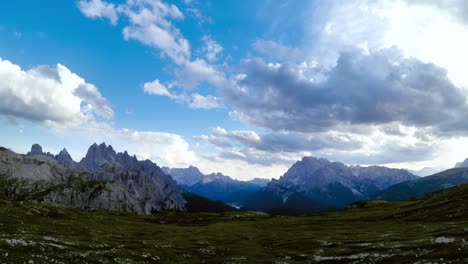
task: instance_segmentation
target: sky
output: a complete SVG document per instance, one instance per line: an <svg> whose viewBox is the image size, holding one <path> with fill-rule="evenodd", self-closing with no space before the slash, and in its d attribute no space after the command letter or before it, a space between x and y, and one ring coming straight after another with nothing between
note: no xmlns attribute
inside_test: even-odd
<svg viewBox="0 0 468 264"><path fill-rule="evenodd" d="M448 168L468 157L468 102L468 66L468 2L463 0L260 0L256 1L146 0L67 0L18 0L0 2L0 145L25 154L33 143L40 143L45 151L57 153L65 147L77 162L82 158L91 144L105 142L118 151L126 150L141 159L151 159L160 166L177 167L197 166L204 173L218 172L243 180L255 178L278 178L293 164L305 156L321 157L351 165L379 165L416 170L424 168Z"/></svg>

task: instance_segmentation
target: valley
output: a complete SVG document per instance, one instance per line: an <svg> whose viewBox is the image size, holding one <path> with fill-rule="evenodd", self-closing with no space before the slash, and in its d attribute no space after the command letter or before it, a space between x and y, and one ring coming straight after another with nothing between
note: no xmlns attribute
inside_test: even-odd
<svg viewBox="0 0 468 264"><path fill-rule="evenodd" d="M205 213L160 213L149 216L102 210L96 211L85 211L43 204L0 201L0 262L5 263L194 263L429 263L436 259L438 263L465 263L468 258L468 243L466 239L468 232L468 210L464 202L468 197L468 185L462 185L419 200L391 203L377 201L353 204L354 209L306 217L274 217L259 213L245 212Z"/></svg>

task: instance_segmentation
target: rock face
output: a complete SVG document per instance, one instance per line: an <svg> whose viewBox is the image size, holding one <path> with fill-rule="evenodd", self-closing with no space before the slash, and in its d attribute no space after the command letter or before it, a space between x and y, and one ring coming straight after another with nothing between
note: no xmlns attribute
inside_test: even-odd
<svg viewBox="0 0 468 264"><path fill-rule="evenodd" d="M47 156L53 158L55 157L50 153L48 151L47 153L43 152L43 151L42 147L38 144L33 144L31 148L31 151L26 154L29 156Z"/></svg>
<svg viewBox="0 0 468 264"><path fill-rule="evenodd" d="M101 145L94 144L89 148L87 153L85 157L79 163L83 169L89 172L94 172L100 169L101 166L107 163L111 162L115 162L116 157L116 153L112 146L108 146L104 143L100 144Z"/></svg>
<svg viewBox="0 0 468 264"><path fill-rule="evenodd" d="M59 154L54 157L57 161L66 167L70 169L75 169L79 166L78 165L75 161L73 161L70 155L66 149L64 148Z"/></svg>
<svg viewBox="0 0 468 264"><path fill-rule="evenodd" d="M226 176L220 173L214 173L207 175L201 173L198 168L192 166L188 168L175 168L171 169L167 168L162 168L165 172L173 177L182 188L188 191L202 196L212 200L218 200L238 206L243 205L247 199L248 199L261 188L259 185L241 181L235 180L228 176Z"/></svg>
<svg viewBox="0 0 468 264"><path fill-rule="evenodd" d="M246 208L250 210L275 211L282 211L293 208L299 213L313 213L321 211L327 208L341 208L353 202L367 199L379 191L392 185L402 182L416 179L418 177L405 170L374 166L369 167L351 166L347 166L339 162L332 162L323 158L305 157L302 160L296 163L278 180L273 180L250 200L247 204Z"/></svg>
<svg viewBox="0 0 468 264"><path fill-rule="evenodd" d="M167 210L185 210L186 202L183 197L183 191L170 176L166 175L157 165L150 161L138 161L135 156L130 156L127 152L121 153L116 153L111 146L93 144L90 148L85 158L78 164L74 163L67 151L63 150L56 156L44 154L39 145L35 145L27 156L22 156L5 149L0 150L0 185L1 191L11 198L62 204L69 207L120 210L133 212L141 214L149 214L156 211Z"/></svg>

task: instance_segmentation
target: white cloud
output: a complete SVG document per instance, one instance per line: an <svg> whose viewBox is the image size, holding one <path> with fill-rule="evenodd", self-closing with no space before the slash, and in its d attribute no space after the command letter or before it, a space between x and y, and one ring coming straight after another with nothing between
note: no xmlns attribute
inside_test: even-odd
<svg viewBox="0 0 468 264"><path fill-rule="evenodd" d="M86 83L84 79L73 73L63 65L59 64L54 68L46 66L39 66L27 71L22 70L19 66L0 58L0 114L14 118L20 118L42 123L46 123L57 126L76 126L94 118L93 113L104 118L109 119L113 117L113 111L107 101L100 93L94 85Z"/></svg>
<svg viewBox="0 0 468 264"><path fill-rule="evenodd" d="M205 96L201 95L197 93L195 93L191 95L191 100L188 105L192 108L197 109L210 109L219 108L223 107L223 104L221 100L217 97L211 95Z"/></svg>
<svg viewBox="0 0 468 264"><path fill-rule="evenodd" d="M187 104L190 108L197 109L209 109L220 108L224 106L220 98L210 95L204 96L200 94L196 93L190 94L188 95L184 93L171 93L164 85L159 82L159 79L152 82L148 82L143 85L143 89L145 93L152 95L165 96L173 99L181 103Z"/></svg>
<svg viewBox="0 0 468 264"><path fill-rule="evenodd" d="M205 52L205 56L208 61L208 62L212 63L217 61L218 59L218 54L219 54L225 49L210 37L212 36L205 35L202 39L205 43L205 45L202 49L203 52Z"/></svg>
<svg viewBox="0 0 468 264"><path fill-rule="evenodd" d="M324 9L316 9L313 22L307 24L309 34L308 47L309 59L317 62L328 69L334 66L341 52L347 52L351 49L359 49L366 54L395 46L402 51L405 57L413 57L425 62L431 62L448 70L448 76L457 86L468 87L468 78L464 71L464 62L468 60L468 53L465 52L465 48L468 44L468 29L467 20L462 20L458 17L468 9L467 1L460 0L436 1L430 0L360 0L356 1L330 1Z"/></svg>
<svg viewBox="0 0 468 264"><path fill-rule="evenodd" d="M123 30L123 35L126 40L134 39L144 44L160 50L162 56L167 56L177 64L182 64L190 58L190 51L189 42L185 39L177 28L172 25L170 19L183 19L184 15L174 4L167 4L161 1L143 0L131 0L117 6L100 0L82 0L77 4L84 15L91 18L108 18L112 24L116 24L120 15L125 16L130 22Z"/></svg>
<svg viewBox="0 0 468 264"><path fill-rule="evenodd" d="M163 55L166 55L170 58L177 64L182 64L189 59L190 53L189 42L184 38L180 34L177 30L169 28L163 28L157 25L137 26L132 25L124 28L123 32L125 40L134 39L139 41L144 44L161 50Z"/></svg>
<svg viewBox="0 0 468 264"><path fill-rule="evenodd" d="M172 95L168 90L163 84L161 84L159 80L155 80L152 82L148 82L143 85L143 89L145 93L153 95L157 95L164 96L172 97Z"/></svg>
<svg viewBox="0 0 468 264"><path fill-rule="evenodd" d="M202 83L206 82L216 87L223 87L226 81L224 74L208 63L202 59L197 59L186 63L183 68L176 73L178 79L175 84L186 89L194 89L198 87Z"/></svg>
<svg viewBox="0 0 468 264"><path fill-rule="evenodd" d="M222 86L225 81L225 75L210 63L217 62L219 55L224 49L214 40L208 36L203 37L205 45L202 49L207 60L201 59L191 60L190 42L185 38L177 27L173 25L172 20L180 20L185 18L183 13L175 5L165 3L159 0L130 0L123 4L115 5L99 0L81 0L78 5L83 13L88 17L92 18L99 17L106 17L110 19L112 23L116 23L118 16L122 16L128 19L128 24L123 27L123 36L125 40L135 40L160 51L162 57L167 57L177 66L174 73L178 79L172 83L183 89L196 89L201 83L207 83L213 86L218 87ZM158 91L154 93L147 89L144 91L150 94L164 95L180 101L190 102L189 106L193 108L212 108L220 106L219 101L214 95L203 96L196 94L187 96L173 95L162 87L158 86ZM191 11L196 10L196 15L201 16L200 10L190 9Z"/></svg>
<svg viewBox="0 0 468 264"><path fill-rule="evenodd" d="M82 1L78 2L78 6L81 11L86 17L93 18L106 18L110 20L111 24L116 25L118 20L118 16L115 5L104 2L100 0L92 0L88 1Z"/></svg>
<svg viewBox="0 0 468 264"><path fill-rule="evenodd" d="M112 109L106 99L102 96L98 90L94 85L86 83L81 83L74 91L74 95L75 95L89 103L93 107L93 111L98 115L107 119L113 118L114 114Z"/></svg>
<svg viewBox="0 0 468 264"><path fill-rule="evenodd" d="M463 23L464 23L468 22L468 2L465 0L446 0L442 1L438 0L406 0L408 3L413 4L419 4L432 5L455 16L455 17L459 17Z"/></svg>

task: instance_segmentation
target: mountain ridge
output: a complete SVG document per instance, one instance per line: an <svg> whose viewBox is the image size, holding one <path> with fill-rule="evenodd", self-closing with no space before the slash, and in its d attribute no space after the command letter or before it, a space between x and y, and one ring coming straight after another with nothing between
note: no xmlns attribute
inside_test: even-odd
<svg viewBox="0 0 468 264"><path fill-rule="evenodd" d="M196 202L200 199L186 194L170 176L165 174L159 166L149 160L140 161L134 156L130 156L126 151L117 153L112 147L103 143L99 145L94 144L88 149L88 153L79 163L73 162L67 150L63 149L58 155L43 152L40 145L34 144L29 152L25 155L17 154L4 148L0 149L0 180L2 191L11 199L23 199L33 201L61 204L71 208L94 209L106 209L132 212L139 214L150 214L154 212L166 210L175 211L186 211L189 205L184 197L189 197ZM228 208L234 209L217 203L210 207L211 201L205 200L205 208L212 208L219 211ZM201 207L190 205L190 210L196 210Z"/></svg>
<svg viewBox="0 0 468 264"><path fill-rule="evenodd" d="M164 171L175 179L183 189L213 200L220 200L237 206L242 205L245 201L247 199L262 187L260 185L246 181L241 181L233 179L220 173L203 174L197 167L191 166L187 168L163 168Z"/></svg>
<svg viewBox="0 0 468 264"><path fill-rule="evenodd" d="M393 169L380 166L371 166L367 167L355 166L348 166L339 162L333 162L323 158L309 157L305 157L291 166L286 173L277 180L271 181L267 186L263 188L248 201L245 207L246 210L256 210L272 212L284 207L296 208L296 213L301 214L315 213L325 210L324 208L343 208L350 203L362 200L366 200L373 194L394 184L418 178L418 177L402 169ZM266 196L270 198L267 199L276 201L276 203L262 203ZM294 196L293 200L289 199Z"/></svg>

